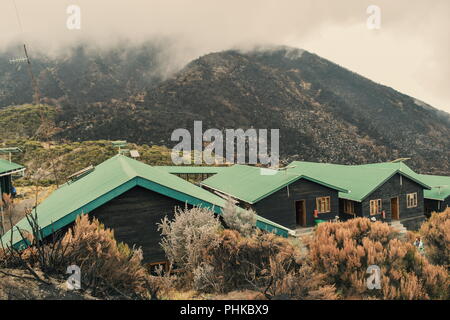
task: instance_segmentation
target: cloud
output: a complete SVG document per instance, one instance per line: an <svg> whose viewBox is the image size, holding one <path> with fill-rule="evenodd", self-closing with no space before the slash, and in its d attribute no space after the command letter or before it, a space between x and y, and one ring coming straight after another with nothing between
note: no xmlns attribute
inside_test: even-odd
<svg viewBox="0 0 450 320"><path fill-rule="evenodd" d="M125 39L132 42L139 42L157 37L175 39L173 43L174 57L172 70L206 53L233 48L249 49L256 45L287 45L306 49L381 83L422 100L434 106L450 112L450 90L449 39L450 22L447 16L450 9L450 2L446 0L379 0L375 1L357 0L336 1L332 0L131 0L124 1L100 0L15 0L20 14L23 28L22 34L15 15L13 0L3 0L0 5L0 48L20 39L45 52L56 53L67 45L80 41L88 41L102 47L114 44ZM74 4L81 8L81 31L71 31L66 28L67 7ZM367 15L366 10L368 6L376 3L381 9L381 30L368 30L366 26Z"/></svg>

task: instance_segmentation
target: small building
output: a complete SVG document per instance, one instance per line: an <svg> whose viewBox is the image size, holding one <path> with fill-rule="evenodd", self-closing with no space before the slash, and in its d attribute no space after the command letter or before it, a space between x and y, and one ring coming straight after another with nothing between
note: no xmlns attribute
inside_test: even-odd
<svg viewBox="0 0 450 320"><path fill-rule="evenodd" d="M314 226L316 220L332 220L339 213L338 192L344 192L348 191L336 184L331 184L311 176L294 172L289 169L281 170L273 170L244 165L234 165L201 182L202 187L222 195L224 197L228 196L238 201L238 205L246 209L251 208L259 215L281 225L291 229L302 227L309 227Z"/></svg>
<svg viewBox="0 0 450 320"><path fill-rule="evenodd" d="M157 229L157 224L166 216L173 219L175 207L195 206L207 208L217 214L221 214L226 201L220 197L167 172L145 164L122 155L117 155L95 167L91 167L81 171L68 182L55 191L35 209L44 239L59 230L64 231L73 224L77 216L85 213L98 218L106 227L114 230L115 237L119 241L142 248L144 256L144 262L151 263L161 262L165 260L164 252L159 245L160 239L160 233ZM256 227L282 236L287 237L290 231L286 228L261 217L257 217ZM23 242L18 232L14 231L12 244L19 248L25 248L28 244ZM14 228L30 231L30 227L26 219L22 219ZM10 243L11 236L10 231L3 236L4 243Z"/></svg>
<svg viewBox="0 0 450 320"><path fill-rule="evenodd" d="M419 175L423 180L433 188L430 190L425 190L424 194L425 202L425 215L429 217L432 212L442 212L446 210L446 208L450 207L450 177L446 176L426 175Z"/></svg>
<svg viewBox="0 0 450 320"><path fill-rule="evenodd" d="M21 165L8 161L9 160L0 159L0 195L7 194L11 194L13 186L12 181L12 177L13 175L22 174L25 170L25 168Z"/></svg>
<svg viewBox="0 0 450 320"><path fill-rule="evenodd" d="M293 171L306 174L331 184L338 184L349 191L339 193L339 215L342 221L355 217L366 217L388 222L399 221L408 229L417 229L425 217L424 212L424 191L432 188L412 170L402 162L392 163L381 163L361 165L341 165L294 161L290 165Z"/></svg>

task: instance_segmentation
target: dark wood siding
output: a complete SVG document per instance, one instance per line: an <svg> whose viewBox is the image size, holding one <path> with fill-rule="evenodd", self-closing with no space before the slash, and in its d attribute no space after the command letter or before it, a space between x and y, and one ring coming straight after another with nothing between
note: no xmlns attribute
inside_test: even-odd
<svg viewBox="0 0 450 320"><path fill-rule="evenodd" d="M6 175L8 176L4 176L0 177L0 184L1 194L6 193L6 194L10 194L11 192L12 184L11 179L11 175Z"/></svg>
<svg viewBox="0 0 450 320"><path fill-rule="evenodd" d="M338 192L335 190L304 179L300 179L286 187L263 199L252 206L257 213L259 215L283 226L293 229L297 228L296 217L295 201L301 200L305 200L306 208L306 220L307 226L314 226L314 211L316 208L316 198L321 197L330 196L331 204L331 213L319 214L319 219L328 220L335 218L339 211Z"/></svg>
<svg viewBox="0 0 450 320"><path fill-rule="evenodd" d="M355 216L350 214L345 213L344 210L344 203L346 200L344 199L339 199L339 217L341 221L345 221L353 218L356 216L357 217L362 217L362 205L360 202L352 201L354 206ZM351 201L352 200L347 200L349 201Z"/></svg>
<svg viewBox="0 0 450 320"><path fill-rule="evenodd" d="M441 208L442 212L443 211L447 208L450 207L450 196L446 198L443 202L440 208Z"/></svg>
<svg viewBox="0 0 450 320"><path fill-rule="evenodd" d="M364 217L370 217L370 200L382 199L382 208L386 213L386 220L390 222L392 217L391 210L391 198L399 197L399 207L400 221L417 217L424 218L424 204L423 187L411 180L398 174L396 174L366 198L362 203L362 213ZM407 194L417 192L417 207L411 208L407 208ZM381 215L375 215L376 219L381 221Z"/></svg>
<svg viewBox="0 0 450 320"><path fill-rule="evenodd" d="M144 256L144 262L156 262L165 260L165 255L159 244L160 240L160 233L157 229L157 225L166 215L171 219L174 217L174 207L184 207L183 203L173 199L148 190L140 187L136 187L131 190L123 194L90 213L100 220L106 227L114 230L115 237L119 241L124 242L131 246L135 245L142 248Z"/></svg>
<svg viewBox="0 0 450 320"><path fill-rule="evenodd" d="M450 197L448 197L443 201L429 199L425 199L425 212L426 216L430 217L432 212L443 212L448 207L450 207Z"/></svg>

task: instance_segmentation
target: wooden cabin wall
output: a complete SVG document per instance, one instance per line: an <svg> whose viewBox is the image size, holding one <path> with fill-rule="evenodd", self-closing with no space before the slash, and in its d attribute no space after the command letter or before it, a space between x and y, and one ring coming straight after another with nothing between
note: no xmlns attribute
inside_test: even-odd
<svg viewBox="0 0 450 320"><path fill-rule="evenodd" d="M0 182L1 194L6 193L6 194L10 194L11 193L12 185L11 175L6 175L8 176L4 176L0 177Z"/></svg>
<svg viewBox="0 0 450 320"><path fill-rule="evenodd" d="M362 217L362 202L352 201L354 206L355 215L353 215L345 213L344 208L344 202L347 200L343 199L339 199L339 217L341 221L346 221L353 218L358 217Z"/></svg>
<svg viewBox="0 0 450 320"><path fill-rule="evenodd" d="M432 212L441 212L445 211L447 207L450 207L450 196L443 201L429 199L425 199L424 201L425 205L424 204L425 210L425 216L430 217Z"/></svg>
<svg viewBox="0 0 450 320"><path fill-rule="evenodd" d="M402 179L402 184L400 184L400 175L396 174L366 198L362 203L362 212L364 217L374 217L378 220L381 220L381 214L372 216L370 214L370 200L382 199L382 208L386 213L386 221L392 221L391 202L391 198L398 197L399 199L400 221L416 217L424 219L424 196L423 187L415 182L403 176ZM413 208L407 208L407 194L417 192L417 207Z"/></svg>
<svg viewBox="0 0 450 320"><path fill-rule="evenodd" d="M433 212L438 212L440 211L440 207L442 207L442 201L430 199L424 199L424 207L425 215L428 217L430 217Z"/></svg>
<svg viewBox="0 0 450 320"><path fill-rule="evenodd" d="M157 224L167 215L169 219L173 219L175 206L184 208L184 203L149 190L140 187L136 187L109 202L93 211L89 214L97 218L108 228L114 229L115 238L119 241L127 243L131 247L135 245L142 248L144 256L144 262L157 262L166 260L164 253L159 244L161 240L160 233L157 229Z"/></svg>
<svg viewBox="0 0 450 320"><path fill-rule="evenodd" d="M330 196L331 200L331 213L319 214L319 219L326 220L334 219L339 212L338 191L304 179L300 179L289 185L289 193L286 186L283 188L253 205L252 208L261 216L288 228L294 229L298 227L296 223L296 216L295 201L302 200L306 200L307 226L314 226L314 211L316 208L316 197Z"/></svg>
<svg viewBox="0 0 450 320"><path fill-rule="evenodd" d="M450 196L448 197L442 202L441 209L443 211L448 207L450 207Z"/></svg>

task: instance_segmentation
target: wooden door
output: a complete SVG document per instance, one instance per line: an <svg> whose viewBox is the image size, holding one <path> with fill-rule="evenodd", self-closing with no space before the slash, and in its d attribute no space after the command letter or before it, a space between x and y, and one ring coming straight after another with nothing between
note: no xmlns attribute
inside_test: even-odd
<svg viewBox="0 0 450 320"><path fill-rule="evenodd" d="M305 200L300 200L295 202L296 212L296 222L297 226L306 227L306 207Z"/></svg>
<svg viewBox="0 0 450 320"><path fill-rule="evenodd" d="M399 201L398 197L394 197L396 198L391 198L391 214L392 220L398 220L400 219L399 210Z"/></svg>

